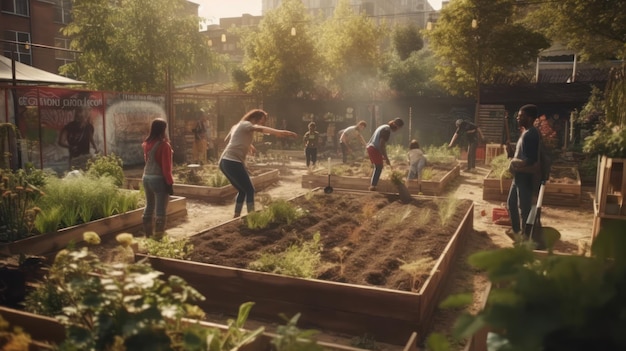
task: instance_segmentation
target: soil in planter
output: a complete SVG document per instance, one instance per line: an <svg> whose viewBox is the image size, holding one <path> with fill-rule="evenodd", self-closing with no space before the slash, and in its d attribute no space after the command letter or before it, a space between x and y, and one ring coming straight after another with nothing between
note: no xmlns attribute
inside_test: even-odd
<svg viewBox="0 0 626 351"><path fill-rule="evenodd" d="M372 167L362 167L357 163L350 165L341 165L332 169L331 172L339 176L364 177L370 178L372 171ZM431 163L426 166L428 174L428 179L424 178L425 181L438 181L451 171L457 164L449 164ZM393 162L393 170L401 172L403 174L408 175L409 167L408 163L399 163ZM391 172L388 172L389 168L385 168L385 171L381 175L381 179L390 179ZM323 169L322 172L326 172Z"/></svg>
<svg viewBox="0 0 626 351"><path fill-rule="evenodd" d="M302 239L309 241L316 232L320 232L323 244L322 263L317 279L374 286L407 291L419 288L419 284L413 284L410 275L399 267L404 263L409 263L421 258L430 258L437 260L459 225L472 202L468 200L457 200L449 220L442 224L438 203L451 201L446 199L415 199L409 204L401 203L397 195L374 193L369 194L339 193L329 194L316 193L296 199L294 203L308 212L292 224L273 225L266 229L249 230L242 221L233 221L192 237L189 241L195 246L190 260L238 268L247 268L249 263L255 261L262 252L281 252L290 245ZM337 252L333 248L347 248L343 263L343 275ZM418 282L425 280L432 265L419 275Z"/></svg>

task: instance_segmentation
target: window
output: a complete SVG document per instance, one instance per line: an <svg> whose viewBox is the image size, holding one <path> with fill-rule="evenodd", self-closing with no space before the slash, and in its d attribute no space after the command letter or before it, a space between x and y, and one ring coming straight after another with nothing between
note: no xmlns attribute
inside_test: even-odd
<svg viewBox="0 0 626 351"><path fill-rule="evenodd" d="M14 57L16 61L29 65L32 65L32 59L31 48L26 46L27 43L30 43L30 33L24 32L7 31L5 34L5 39L11 42L7 43L4 43L3 50L4 56L9 57ZM20 43L16 44L15 42Z"/></svg>
<svg viewBox="0 0 626 351"><path fill-rule="evenodd" d="M29 4L28 0L2 0L1 7L1 11L19 15L29 16Z"/></svg>
<svg viewBox="0 0 626 351"><path fill-rule="evenodd" d="M73 52L61 50L55 50L55 58L64 62L61 64L67 64L75 61L75 53ZM55 47L63 49L70 49L70 40L65 38L61 38L57 37L55 40Z"/></svg>
<svg viewBox="0 0 626 351"><path fill-rule="evenodd" d="M54 21L58 23L68 24L71 20L71 0L55 0L55 14Z"/></svg>

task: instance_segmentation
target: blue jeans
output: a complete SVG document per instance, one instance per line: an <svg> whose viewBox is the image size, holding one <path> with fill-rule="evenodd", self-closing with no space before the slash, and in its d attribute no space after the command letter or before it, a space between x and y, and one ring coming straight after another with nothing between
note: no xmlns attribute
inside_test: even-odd
<svg viewBox="0 0 626 351"><path fill-rule="evenodd" d="M533 183L531 174L521 173L514 174L514 179L511 186L507 201L508 209L513 231L518 232L522 231L523 227L525 224L531 209L533 193ZM521 213L521 223L520 220L520 211Z"/></svg>
<svg viewBox="0 0 626 351"><path fill-rule="evenodd" d="M409 173L408 174L407 179L421 179L422 170L425 166L426 164L426 160L425 158L421 158L418 162L410 165Z"/></svg>
<svg viewBox="0 0 626 351"><path fill-rule="evenodd" d="M219 162L219 168L238 192L235 204L235 215L238 216L242 210L244 201L246 202L248 213L253 212L254 210L254 199L255 189L243 164L244 163L223 159Z"/></svg>
<svg viewBox="0 0 626 351"><path fill-rule="evenodd" d="M165 217L167 208L169 201L169 196L164 178L162 176L154 175L144 175L142 180L146 198L146 205L144 209L143 216L144 219L151 219L156 213L156 217Z"/></svg>

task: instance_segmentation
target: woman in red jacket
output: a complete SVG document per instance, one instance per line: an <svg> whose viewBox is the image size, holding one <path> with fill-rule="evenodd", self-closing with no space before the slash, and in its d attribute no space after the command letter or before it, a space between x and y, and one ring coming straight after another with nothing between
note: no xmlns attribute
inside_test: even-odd
<svg viewBox="0 0 626 351"><path fill-rule="evenodd" d="M160 237L164 235L166 222L166 211L169 200L169 195L173 195L173 182L172 169L173 151L167 135L167 122L163 119L158 118L152 121L149 135L142 144L144 154L145 166L142 180L146 197L146 204L143 215L143 226L145 235L149 237L153 235Z"/></svg>

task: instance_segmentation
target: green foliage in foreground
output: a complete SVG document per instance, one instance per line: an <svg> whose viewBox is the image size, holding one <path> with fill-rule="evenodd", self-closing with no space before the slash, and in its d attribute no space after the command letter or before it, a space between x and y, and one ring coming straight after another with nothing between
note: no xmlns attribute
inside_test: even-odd
<svg viewBox="0 0 626 351"><path fill-rule="evenodd" d="M457 320L453 332L455 338L467 338L486 327L496 334L502 345L488 345L489 350L526 351L555 350L581 351L586 350L626 350L626 314L626 258L623 254L626 250L626 222L615 220L606 223L592 244L592 257L573 255L559 255L537 256L529 247L528 242L514 247L475 253L468 259L471 265L486 272L493 286L485 308L474 315L464 314ZM459 307L472 302L471 294L451 296L442 303L442 307ZM440 334L429 338L429 350L446 350L447 346Z"/></svg>
<svg viewBox="0 0 626 351"><path fill-rule="evenodd" d="M114 179L114 184L119 187L123 186L124 184L125 177L123 169L123 163L122 159L114 154L106 156L104 155L99 155L94 159L89 159L87 163L87 170L86 174L95 178L106 176L110 177Z"/></svg>
<svg viewBox="0 0 626 351"><path fill-rule="evenodd" d="M262 253L259 259L249 264L249 269L260 271L305 278L314 278L317 274L318 269L321 262L321 254L322 250L321 237L319 232L314 234L311 240L295 243L290 246L284 251L277 253Z"/></svg>

